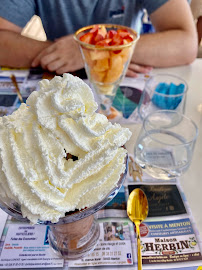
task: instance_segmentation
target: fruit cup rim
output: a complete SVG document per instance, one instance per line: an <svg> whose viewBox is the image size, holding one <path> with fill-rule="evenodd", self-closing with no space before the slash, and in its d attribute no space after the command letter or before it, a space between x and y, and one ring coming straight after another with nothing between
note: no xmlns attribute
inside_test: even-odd
<svg viewBox="0 0 202 270"><path fill-rule="evenodd" d="M120 50L125 48L130 47L138 41L140 36L139 35L136 31L131 28L127 26L115 24L95 24L87 26L86 26L79 29L75 32L73 38L74 36L75 41L79 43L82 47L90 49L102 50L111 51ZM78 35L82 32L86 31L96 26L105 26L106 28L110 28L125 29L129 31L133 34L134 38L134 40L126 44L120 45L116 45L104 47L96 47L95 45L86 43L81 41L78 37Z"/></svg>

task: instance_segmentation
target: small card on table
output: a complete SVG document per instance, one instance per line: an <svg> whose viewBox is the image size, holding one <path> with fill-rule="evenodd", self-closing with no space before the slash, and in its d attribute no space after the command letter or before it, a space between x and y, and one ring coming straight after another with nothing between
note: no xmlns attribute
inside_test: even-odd
<svg viewBox="0 0 202 270"><path fill-rule="evenodd" d="M133 189L137 188L141 188L145 193L147 197L149 205L149 210L148 217L152 217L167 216L173 215L186 214L187 213L182 198L178 189L177 185L163 185L150 185L138 184L136 185L130 185L128 186L129 194L131 193Z"/></svg>

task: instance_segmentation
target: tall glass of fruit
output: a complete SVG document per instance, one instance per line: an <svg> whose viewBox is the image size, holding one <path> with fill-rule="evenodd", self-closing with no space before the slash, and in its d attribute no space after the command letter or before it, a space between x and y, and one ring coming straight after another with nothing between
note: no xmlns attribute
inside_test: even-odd
<svg viewBox="0 0 202 270"><path fill-rule="evenodd" d="M125 26L109 24L102 24L98 25L94 25L83 27L76 32L74 36L75 40L79 43L85 66L86 73L91 84L97 95L99 106L100 104L100 109L107 117L111 113L110 109L120 83L125 76L129 64L136 44L139 38L138 34L132 29Z"/></svg>

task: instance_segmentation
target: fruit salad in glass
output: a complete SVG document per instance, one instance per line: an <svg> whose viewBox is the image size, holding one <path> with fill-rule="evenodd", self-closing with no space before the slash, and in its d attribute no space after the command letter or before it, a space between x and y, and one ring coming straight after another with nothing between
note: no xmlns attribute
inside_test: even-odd
<svg viewBox="0 0 202 270"><path fill-rule="evenodd" d="M105 111L105 115L109 113L109 109L121 81L124 77L131 59L135 45L139 37L137 33L132 29L126 26L107 24L102 24L98 25L93 25L81 28L74 34L75 40L79 43L85 66L85 68L88 78L99 98L101 109Z"/></svg>

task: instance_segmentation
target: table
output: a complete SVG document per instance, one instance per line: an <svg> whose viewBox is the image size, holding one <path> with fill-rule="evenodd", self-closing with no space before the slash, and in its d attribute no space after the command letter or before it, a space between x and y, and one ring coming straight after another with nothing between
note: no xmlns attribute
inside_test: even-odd
<svg viewBox="0 0 202 270"><path fill-rule="evenodd" d="M152 74L163 73L169 73L177 75L183 78L188 84L189 88L187 96L186 115L193 119L199 127L199 134L194 153L192 163L188 171L185 175L180 178L180 183L187 199L192 212L193 217L195 221L200 234L202 240L202 221L201 206L200 197L202 189L202 181L200 178L200 166L202 159L202 149L200 148L202 141L202 133L201 135L202 127L202 59L197 59L190 65L178 67L155 69L152 72ZM129 142L127 142L126 147L131 155L133 153L134 145L138 134L142 124L131 124L123 125L130 129L133 134ZM0 212L0 218L2 222L2 217Z"/></svg>
<svg viewBox="0 0 202 270"><path fill-rule="evenodd" d="M182 77L187 83L189 87L187 95L187 99L185 115L193 119L197 125L199 129L199 133L191 165L189 169L180 179L180 183L190 206L192 213L193 217L195 221L200 234L200 238L202 238L202 211L201 207L202 185L201 173L202 163L202 59L198 57L192 64L185 66L169 68L154 69L151 74L164 73L173 74ZM141 126L139 123L135 125L124 125L131 130L133 134L130 140L126 145L126 147L130 154L133 154L134 145Z"/></svg>

